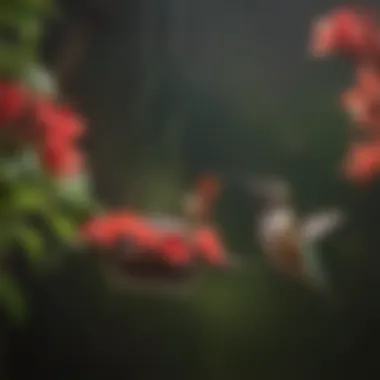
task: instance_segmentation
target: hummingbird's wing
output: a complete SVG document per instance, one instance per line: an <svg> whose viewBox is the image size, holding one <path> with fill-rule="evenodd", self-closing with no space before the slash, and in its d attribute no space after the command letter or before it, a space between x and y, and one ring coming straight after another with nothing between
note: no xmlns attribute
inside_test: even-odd
<svg viewBox="0 0 380 380"><path fill-rule="evenodd" d="M345 222L346 218L344 214L341 210L335 209L320 212L313 214L307 218L301 223L300 228L300 232L302 240L311 243L315 243L321 240L341 226Z"/></svg>
<svg viewBox="0 0 380 380"><path fill-rule="evenodd" d="M305 277L310 279L314 286L322 290L322 289L327 290L329 287L329 282L321 261L318 251L317 243L331 233L332 233L344 223L346 219L342 211L335 209L319 212L308 217L300 226L300 236L302 248L303 264L303 269Z"/></svg>

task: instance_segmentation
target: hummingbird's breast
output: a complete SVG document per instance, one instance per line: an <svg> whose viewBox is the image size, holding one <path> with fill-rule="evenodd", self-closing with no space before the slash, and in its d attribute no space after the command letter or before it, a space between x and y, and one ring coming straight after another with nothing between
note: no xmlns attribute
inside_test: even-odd
<svg viewBox="0 0 380 380"><path fill-rule="evenodd" d="M264 214L261 220L259 232L263 250L274 266L283 272L294 274L299 273L302 269L301 245L298 226L295 214L291 208L273 209Z"/></svg>

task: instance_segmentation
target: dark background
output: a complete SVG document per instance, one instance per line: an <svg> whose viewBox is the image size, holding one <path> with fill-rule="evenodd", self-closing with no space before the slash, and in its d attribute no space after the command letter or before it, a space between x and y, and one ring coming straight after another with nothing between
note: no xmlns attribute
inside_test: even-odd
<svg viewBox="0 0 380 380"><path fill-rule="evenodd" d="M378 353L378 227L379 218L377 185L362 190L345 181L338 166L348 144L348 122L337 106L337 96L350 82L350 66L342 61L315 62L306 54L309 26L312 18L340 3L334 1L290 0L140 0L76 1L61 1L62 15L47 24L41 52L45 62L57 76L65 95L88 119L88 138L83 144L88 153L98 197L109 207L137 206L143 209L173 211L177 209L183 189L190 185L198 173L210 170L219 173L225 186L217 209L216 220L230 249L245 257L247 264L242 268L223 273L217 271L205 274L191 296L180 298L173 295L143 296L114 289L105 283L98 265L73 253L61 271L44 276L21 275L31 301L32 317L27 327L10 333L8 358L10 378L67 379L272 379L287 378L298 379L345 378L349 375L366 378L370 371L377 371ZM286 176L293 185L298 209L305 213L330 205L342 207L350 216L350 222L343 232L325 242L320 253L335 287L334 300L326 299L286 279L278 278L265 264L251 231L256 209L249 193L241 186L242 180L263 174Z"/></svg>

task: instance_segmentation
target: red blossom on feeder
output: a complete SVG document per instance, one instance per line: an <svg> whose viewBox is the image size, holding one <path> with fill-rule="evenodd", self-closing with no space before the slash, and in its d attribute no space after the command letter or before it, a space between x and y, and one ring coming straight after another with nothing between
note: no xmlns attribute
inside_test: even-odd
<svg viewBox="0 0 380 380"><path fill-rule="evenodd" d="M204 226L195 231L193 239L194 248L200 258L212 265L222 265L227 263L227 258L225 255L225 251L218 233L211 227L207 226Z"/></svg>
<svg viewBox="0 0 380 380"><path fill-rule="evenodd" d="M177 233L170 232L168 233L164 233L162 237L158 248L156 252L168 263L175 266L189 266L192 261L192 257L191 252L189 248L188 243L185 238L181 235Z"/></svg>
<svg viewBox="0 0 380 380"><path fill-rule="evenodd" d="M86 223L82 228L80 234L83 239L95 245L105 248L112 248L120 239L128 239L132 243L142 250L149 249L157 246L158 242L158 236L157 232L154 228L150 228L139 216L134 213L128 211L124 211L97 217Z"/></svg>
<svg viewBox="0 0 380 380"><path fill-rule="evenodd" d="M111 214L94 218L85 224L82 228L80 234L83 239L89 243L104 249L112 250L120 240L125 240L132 244L138 252L144 253L144 260L148 256L155 259L161 259L169 264L180 265L190 265L194 258L195 251L198 258L210 264L219 264L225 262L224 250L218 235L212 228L203 226L196 230L189 236L182 230L174 231L154 226L137 215L126 212L125 214Z"/></svg>
<svg viewBox="0 0 380 380"><path fill-rule="evenodd" d="M205 220L210 208L205 206L216 196L219 190L219 183L213 179L202 177L202 181L198 181L191 198L197 201L197 209L196 216L194 220L194 209L187 205L186 212L187 217L184 221L168 217L171 223L167 224L168 218L164 217L162 223L159 219L126 211L113 213L103 216L96 217L85 224L81 231L82 238L90 244L112 251L120 240L125 241L142 260L160 261L174 267L188 267L195 263L195 260L214 265L224 265L227 261L225 251L218 233Z"/></svg>

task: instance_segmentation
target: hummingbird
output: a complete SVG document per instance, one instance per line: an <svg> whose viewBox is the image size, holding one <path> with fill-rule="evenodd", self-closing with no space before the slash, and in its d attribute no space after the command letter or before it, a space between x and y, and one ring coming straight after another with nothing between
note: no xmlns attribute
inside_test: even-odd
<svg viewBox="0 0 380 380"><path fill-rule="evenodd" d="M311 214L305 218L300 218L296 211L293 202L291 185L285 181L277 179L269 180L254 181L251 185L251 190L261 206L257 226L258 237L261 248L275 269L284 274L301 280L318 289L329 289L329 284L324 269L321 264L317 247L318 243L341 226L345 219L343 212L338 209L329 209Z"/></svg>

